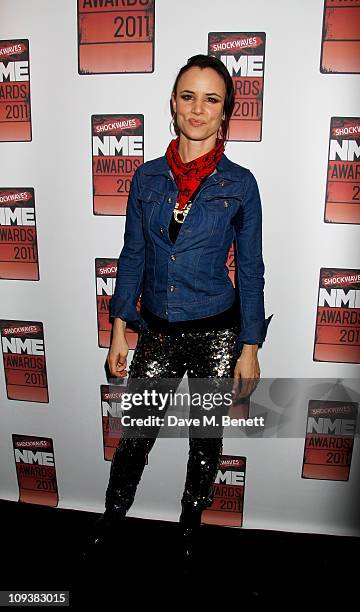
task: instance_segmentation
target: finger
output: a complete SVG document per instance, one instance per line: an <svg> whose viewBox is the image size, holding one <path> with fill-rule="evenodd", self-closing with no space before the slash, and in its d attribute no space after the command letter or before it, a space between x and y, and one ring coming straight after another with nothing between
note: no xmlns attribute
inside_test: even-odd
<svg viewBox="0 0 360 612"><path fill-rule="evenodd" d="M115 358L114 357L110 358L109 359L109 368L112 376L119 377L123 377L127 375L127 371L126 369L127 365L126 362L126 358L124 359L119 356Z"/></svg>
<svg viewBox="0 0 360 612"><path fill-rule="evenodd" d="M242 378L241 388L240 397L245 398L246 398L250 395L252 388L252 379L246 378Z"/></svg>
<svg viewBox="0 0 360 612"><path fill-rule="evenodd" d="M239 377L235 376L233 380L232 390L232 394L235 395L237 394L239 387Z"/></svg>

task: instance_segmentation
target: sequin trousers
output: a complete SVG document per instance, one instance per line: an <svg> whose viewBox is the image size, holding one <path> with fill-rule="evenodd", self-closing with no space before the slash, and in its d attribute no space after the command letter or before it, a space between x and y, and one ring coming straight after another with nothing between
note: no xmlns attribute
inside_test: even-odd
<svg viewBox="0 0 360 612"><path fill-rule="evenodd" d="M138 388L139 380L146 381L147 387L152 383L158 390L163 380L174 392L186 373L188 377L189 394L196 392L198 379L211 379L213 385L225 378L230 380L221 382L229 384L230 392L237 356L234 352L236 338L240 328L236 325L223 329L205 329L165 332L149 328L140 332L134 354L128 370L128 392ZM216 476L223 447L221 427L209 437L197 436L196 427L189 426L189 450L185 485L181 501L182 505L182 514L180 519L193 516L195 510L200 513L212 504L213 497L212 484ZM147 457L155 442L160 426L151 428L151 437L140 432L136 436L124 433L113 456L105 503L106 509L125 514L134 501L135 493L147 461ZM201 408L190 405L190 418L200 416ZM162 417L166 413L168 405L162 411ZM158 415L157 408L149 412ZM165 391L163 384L161 391Z"/></svg>

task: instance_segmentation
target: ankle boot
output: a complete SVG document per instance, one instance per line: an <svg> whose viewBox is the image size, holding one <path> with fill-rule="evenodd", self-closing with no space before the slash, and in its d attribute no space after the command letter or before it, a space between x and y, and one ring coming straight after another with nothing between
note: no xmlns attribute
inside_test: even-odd
<svg viewBox="0 0 360 612"><path fill-rule="evenodd" d="M119 537L119 527L121 527L125 518L126 512L107 508L103 514L98 518L92 528L90 533L87 537L85 544L80 554L82 561L90 561L100 553L106 551L110 544Z"/></svg>

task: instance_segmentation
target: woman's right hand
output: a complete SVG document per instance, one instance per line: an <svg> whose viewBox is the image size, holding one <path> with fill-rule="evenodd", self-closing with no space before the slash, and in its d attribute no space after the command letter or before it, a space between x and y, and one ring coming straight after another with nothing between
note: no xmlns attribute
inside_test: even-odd
<svg viewBox="0 0 360 612"><path fill-rule="evenodd" d="M129 349L128 344L125 338L112 342L108 353L107 360L111 376L118 377L127 377L127 357Z"/></svg>

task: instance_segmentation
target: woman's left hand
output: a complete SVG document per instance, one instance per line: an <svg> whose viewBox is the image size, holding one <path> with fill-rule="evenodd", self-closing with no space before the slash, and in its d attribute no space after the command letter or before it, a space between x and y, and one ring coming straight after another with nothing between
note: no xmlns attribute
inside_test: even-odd
<svg viewBox="0 0 360 612"><path fill-rule="evenodd" d="M260 368L257 355L258 351L258 345L248 345L244 344L239 358L236 363L234 371L233 398L235 400L239 398L247 397L253 392L257 385L260 378Z"/></svg>

